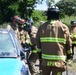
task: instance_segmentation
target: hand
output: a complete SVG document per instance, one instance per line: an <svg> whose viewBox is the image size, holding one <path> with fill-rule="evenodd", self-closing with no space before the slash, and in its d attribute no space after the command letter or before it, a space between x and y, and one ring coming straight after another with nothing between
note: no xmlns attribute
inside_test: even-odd
<svg viewBox="0 0 76 75"><path fill-rule="evenodd" d="M67 54L67 60L73 59L73 54Z"/></svg>

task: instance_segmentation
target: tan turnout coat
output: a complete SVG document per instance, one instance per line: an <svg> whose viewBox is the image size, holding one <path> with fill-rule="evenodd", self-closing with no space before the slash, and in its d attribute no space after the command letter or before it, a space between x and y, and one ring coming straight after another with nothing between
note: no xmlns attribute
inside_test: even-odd
<svg viewBox="0 0 76 75"><path fill-rule="evenodd" d="M42 56L42 65L47 66L49 64L48 61L55 61L58 62L56 61L61 61L65 62L66 60L66 56L70 49L71 43L73 42L71 42L69 30L67 26L61 22L57 20L56 20L54 24L51 24L49 21L44 23L44 24L39 27L36 38L37 38L36 42L37 40L37 46L40 50L41 48ZM58 42L58 39L56 38L61 38L65 39L66 40L64 44L64 41L63 39L63 42ZM54 56L63 56L61 57L65 56L65 59L56 60L59 58ZM51 62L50 62L50 66L51 66ZM47 40L48 42L45 41ZM46 37L47 39L45 39ZM54 39L55 38L57 39ZM57 42L54 42L55 41Z"/></svg>

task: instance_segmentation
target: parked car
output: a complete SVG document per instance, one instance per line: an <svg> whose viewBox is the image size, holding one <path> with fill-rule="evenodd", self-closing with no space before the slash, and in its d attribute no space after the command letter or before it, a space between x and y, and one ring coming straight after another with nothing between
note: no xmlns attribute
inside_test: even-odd
<svg viewBox="0 0 76 75"><path fill-rule="evenodd" d="M23 48L22 48L20 43L16 35L13 30L1 29L0 30L0 75L28 75L28 69L25 65L24 60L25 56L23 50Z"/></svg>

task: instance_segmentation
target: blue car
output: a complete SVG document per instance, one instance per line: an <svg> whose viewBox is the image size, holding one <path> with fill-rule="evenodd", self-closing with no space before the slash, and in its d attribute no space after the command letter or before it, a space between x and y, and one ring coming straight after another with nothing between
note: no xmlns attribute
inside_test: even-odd
<svg viewBox="0 0 76 75"><path fill-rule="evenodd" d="M25 56L23 50L19 41L16 35L13 30L1 29L0 30L0 75L28 75L28 69L25 65L24 60Z"/></svg>

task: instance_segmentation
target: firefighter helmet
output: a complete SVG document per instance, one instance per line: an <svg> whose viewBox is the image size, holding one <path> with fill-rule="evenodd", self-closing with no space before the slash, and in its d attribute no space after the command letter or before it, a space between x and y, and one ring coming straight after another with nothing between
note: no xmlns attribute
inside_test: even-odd
<svg viewBox="0 0 76 75"><path fill-rule="evenodd" d="M57 6L50 6L52 7L48 8L47 12L46 15L47 13L47 18L48 20L55 19L59 19L60 10L59 9Z"/></svg>
<svg viewBox="0 0 76 75"><path fill-rule="evenodd" d="M13 17L13 20L17 22L21 19L20 17L16 15L16 16Z"/></svg>
<svg viewBox="0 0 76 75"><path fill-rule="evenodd" d="M71 23L71 27L76 27L76 21L74 20L72 20Z"/></svg>
<svg viewBox="0 0 76 75"><path fill-rule="evenodd" d="M76 24L76 21L74 19L73 21L72 19L71 24Z"/></svg>
<svg viewBox="0 0 76 75"><path fill-rule="evenodd" d="M16 15L16 17L15 15L12 19L13 23L18 23L19 24L21 20L21 18L20 17Z"/></svg>
<svg viewBox="0 0 76 75"><path fill-rule="evenodd" d="M21 19L20 22L21 25L25 24L25 19Z"/></svg>

